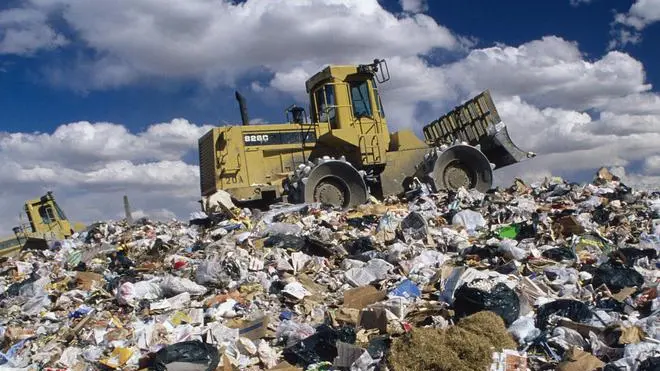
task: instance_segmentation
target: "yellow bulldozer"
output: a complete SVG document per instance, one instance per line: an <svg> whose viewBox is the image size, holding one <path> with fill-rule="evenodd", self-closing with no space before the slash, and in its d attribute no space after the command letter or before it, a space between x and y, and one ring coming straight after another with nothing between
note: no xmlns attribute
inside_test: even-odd
<svg viewBox="0 0 660 371"><path fill-rule="evenodd" d="M433 192L474 188L483 192L492 187L493 170L536 156L519 148L510 139L506 126L501 120L488 89L423 128L424 140L419 139L411 130L389 131L384 107L377 86L391 79L386 60L375 59L373 63L361 65L329 65L305 81L309 100L309 116L302 107L293 105L285 109L287 123L250 125L244 96L236 92L243 125L214 127L198 140L201 191L203 210L211 205L216 194L230 195L235 205L268 204L283 201L291 203L319 203L344 208L354 207L367 201L370 194L380 199L426 187Z"/></svg>
<svg viewBox="0 0 660 371"><path fill-rule="evenodd" d="M84 225L77 223L73 226L56 201L53 193L49 191L44 195L38 198L26 201L24 205L24 214L21 214L21 224L13 229L14 235L0 240L0 257L9 257L18 255L24 249L36 248L41 249L47 248L48 241L62 240L71 236L76 232L84 229Z"/></svg>

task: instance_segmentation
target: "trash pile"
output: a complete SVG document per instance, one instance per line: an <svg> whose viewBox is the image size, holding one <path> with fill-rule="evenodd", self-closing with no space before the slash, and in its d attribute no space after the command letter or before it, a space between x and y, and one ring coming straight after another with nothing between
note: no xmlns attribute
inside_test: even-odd
<svg viewBox="0 0 660 371"><path fill-rule="evenodd" d="M376 370L656 370L660 364L660 316L657 290L660 241L660 193L633 191L603 168L591 184L579 185L555 177L533 185L516 180L511 187L482 193L475 191L431 194L422 189L380 202L375 200L351 210L342 211L316 204L278 204L265 211L238 208L225 198L218 198L215 213L194 213L188 222L121 221L95 223L71 239L51 242L46 249L22 251L19 256L0 259L0 369L9 370L333 370L371 371Z"/></svg>

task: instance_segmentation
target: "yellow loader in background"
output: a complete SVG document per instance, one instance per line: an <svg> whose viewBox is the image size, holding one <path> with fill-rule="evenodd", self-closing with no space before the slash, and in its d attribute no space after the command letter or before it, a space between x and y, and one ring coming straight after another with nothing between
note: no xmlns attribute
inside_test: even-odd
<svg viewBox="0 0 660 371"><path fill-rule="evenodd" d="M199 138L200 185L203 209L214 206L215 198L230 195L235 205L266 204L282 201L293 203L316 202L346 208L366 202L369 194L381 199L390 195L402 195L418 187L427 186L431 191L469 189L488 190L492 186L493 170L533 157L533 153L523 151L513 144L487 90L424 127L424 140L419 139L410 129L391 133L388 128L385 110L377 86L391 79L384 59L365 65L331 65L318 72L305 83L309 99L309 120L304 109L293 105L286 110L287 123L250 125L244 98L236 91L243 125L215 127Z"/></svg>
<svg viewBox="0 0 660 371"><path fill-rule="evenodd" d="M0 240L0 257L9 257L16 256L24 249L36 248L41 249L47 248L49 241L62 240L71 236L76 232L82 231L85 227L82 223L77 223L72 226L70 222L56 201L53 193L49 191L41 197L36 199L26 201L24 205L24 214L21 214L21 224L13 229L14 235Z"/></svg>

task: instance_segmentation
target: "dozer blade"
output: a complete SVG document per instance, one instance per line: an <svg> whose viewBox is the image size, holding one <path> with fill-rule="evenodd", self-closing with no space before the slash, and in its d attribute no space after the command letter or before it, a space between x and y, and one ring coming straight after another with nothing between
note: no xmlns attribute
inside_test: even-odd
<svg viewBox="0 0 660 371"><path fill-rule="evenodd" d="M49 248L47 240L40 238L28 237L25 243L23 244L22 251L37 250L46 250Z"/></svg>
<svg viewBox="0 0 660 371"><path fill-rule="evenodd" d="M366 184L360 173L348 162L340 160L325 160L311 169L306 177L302 179L304 186L304 201L308 203L314 203L316 202L345 209L357 206L366 202L368 197Z"/></svg>
<svg viewBox="0 0 660 371"><path fill-rule="evenodd" d="M495 164L495 169L510 165L535 156L533 152L526 152L517 147L511 140L506 125L502 122L488 90L487 90L464 103L438 119L425 126L423 130L427 143L433 146L450 145L463 142L473 146L479 145L481 150L491 163Z"/></svg>
<svg viewBox="0 0 660 371"><path fill-rule="evenodd" d="M535 154L531 152L526 152L522 150L514 144L510 137L506 126L502 124L494 126L494 132L487 136L481 138L480 143L479 142L481 150L491 163L495 164L495 169L507 166L524 160L530 158L535 157Z"/></svg>

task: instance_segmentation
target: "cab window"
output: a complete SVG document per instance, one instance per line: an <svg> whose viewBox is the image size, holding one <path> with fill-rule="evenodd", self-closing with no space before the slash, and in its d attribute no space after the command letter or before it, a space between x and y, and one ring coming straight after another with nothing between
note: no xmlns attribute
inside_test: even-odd
<svg viewBox="0 0 660 371"><path fill-rule="evenodd" d="M45 224L50 224L55 221L55 218L53 210L51 206L49 205L44 205L40 207L39 208L39 213L41 218Z"/></svg>
<svg viewBox="0 0 660 371"><path fill-rule="evenodd" d="M350 85L353 113L356 118L365 117L369 117L373 116L372 109L369 97L369 89L367 81L360 81L356 82L351 82Z"/></svg>
<svg viewBox="0 0 660 371"><path fill-rule="evenodd" d="M326 84L315 91L315 99L317 107L317 122L329 122L333 128L336 128L336 112L335 89L334 85Z"/></svg>

